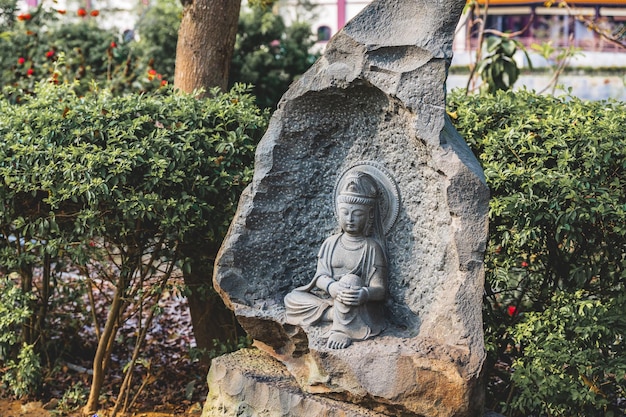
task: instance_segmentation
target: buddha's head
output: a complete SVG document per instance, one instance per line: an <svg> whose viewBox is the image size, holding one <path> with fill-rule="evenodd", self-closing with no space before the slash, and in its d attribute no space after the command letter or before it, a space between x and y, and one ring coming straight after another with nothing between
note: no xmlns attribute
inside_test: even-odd
<svg viewBox="0 0 626 417"><path fill-rule="evenodd" d="M379 191L375 180L368 174L361 172L353 172L346 176L340 185L339 192L337 198L337 213L339 224L342 230L349 235L360 236L366 236L370 235L375 215L375 208Z"/></svg>

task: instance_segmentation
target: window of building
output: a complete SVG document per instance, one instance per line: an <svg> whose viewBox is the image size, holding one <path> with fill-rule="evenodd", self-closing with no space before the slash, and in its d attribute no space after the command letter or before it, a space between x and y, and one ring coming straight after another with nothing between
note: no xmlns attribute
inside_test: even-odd
<svg viewBox="0 0 626 417"><path fill-rule="evenodd" d="M321 42L324 42L330 40L331 36L331 31L330 27L326 26L319 26L317 30L317 40Z"/></svg>

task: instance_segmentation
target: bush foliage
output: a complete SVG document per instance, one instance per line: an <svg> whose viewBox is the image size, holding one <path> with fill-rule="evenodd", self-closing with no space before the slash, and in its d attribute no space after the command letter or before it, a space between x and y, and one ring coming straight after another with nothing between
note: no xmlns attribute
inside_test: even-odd
<svg viewBox="0 0 626 417"><path fill-rule="evenodd" d="M314 43L312 36L310 24L301 22L295 22L290 26L286 26L281 16L264 7L257 6L241 14L230 76L230 83L241 82L254 85L253 93L257 98L258 106L274 109L282 96L287 90L292 82L303 73L314 63L318 56L309 52Z"/></svg>
<svg viewBox="0 0 626 417"><path fill-rule="evenodd" d="M107 17L105 13L88 14L77 21L74 16L67 16L65 10L49 9L42 6L20 15L15 15L15 0L3 0L0 4L0 72L4 85L12 86L21 93L29 94L41 79L55 83L79 81L73 86L80 95L90 89L93 81L117 94L153 91L173 81L174 77L178 30L182 13L182 5L178 2L159 0L153 3L138 20L136 30L130 34L122 34L113 29L103 29L99 26ZM281 16L261 4L242 10L229 81L230 88L237 83L252 84L257 103L261 108L273 108L292 82L312 65L318 56L309 52L314 43L310 25L298 21L287 27Z"/></svg>
<svg viewBox="0 0 626 417"><path fill-rule="evenodd" d="M172 275L184 273L187 295L209 289L192 287L186 280L202 265L209 265L233 214L237 197L251 177L254 148L268 118L254 103L255 98L234 79L231 92L222 95L215 90L208 101L174 93L166 85L173 79L178 26L182 9L180 4L159 0L144 11L134 33L122 34L99 27L106 15L96 10L79 9L77 18L49 3L17 15L15 0L0 0L0 73L3 79L0 103L0 167L3 178L0 191L0 309L14 312L0 320L0 364L3 387L18 396L32 394L55 368L57 359L73 354L72 348L95 349L93 384L101 383L120 325L128 319L139 320L136 346L123 346L138 351L157 308L158 296L169 287ZM273 106L290 82L313 61L308 53L310 30L303 24L291 30L267 9L254 17L272 21L271 30L246 47L267 50L271 41L279 41L281 52L247 66L260 74L273 73L279 80L257 88L262 106ZM106 282L116 293L107 295L110 321L99 323L91 294L95 281ZM128 353L122 390L129 387L133 366L143 359ZM79 329L95 327L96 340L80 340ZM100 389L91 387L90 402ZM91 310L94 322L84 313ZM261 78L246 77L255 82Z"/></svg>
<svg viewBox="0 0 626 417"><path fill-rule="evenodd" d="M191 95L177 94L168 89L153 94L116 96L106 89L78 96L72 85L56 85L44 82L35 86L33 95L23 97L19 105L0 98L0 171L3 179L0 185L0 275L9 276L20 283L21 291L15 290L11 280L2 280L3 304L17 303L20 308L0 322L0 328L19 334L20 338L5 333L0 341L0 350L14 354L0 356L0 366L17 370L16 347L21 342L44 351L51 337L47 314L63 287L62 272L78 270L86 281L94 277L86 271L96 271L96 278L109 280L117 291L110 308L118 320L123 320L132 303L150 306L164 288L174 269L185 269L189 261L180 250L180 246L211 247L221 240L233 215L239 194L251 178L255 145L264 129L267 118L254 104L254 99L242 85L227 93L212 92L212 98L201 100ZM105 256L117 270L113 275L93 266ZM98 341L106 340L108 320ZM22 330L16 329L16 320L23 321ZM109 336L113 341L116 335L113 329ZM154 289L145 293L146 285Z"/></svg>
<svg viewBox="0 0 626 417"><path fill-rule="evenodd" d="M214 93L214 99L203 101L191 96L168 93L161 94L113 96L107 89L79 98L69 86L50 87L40 83L34 96L24 97L20 106L0 100L0 137L0 171L3 178L3 230L27 239L44 240L48 249L53 244L52 238L65 232L88 238L104 234L117 241L136 231L140 221L142 233L152 236L156 233L166 235L168 241L184 240L191 230L204 229L204 235L215 238L224 232L238 194L251 177L255 141L265 120L241 85L228 94Z"/></svg>
<svg viewBox="0 0 626 417"><path fill-rule="evenodd" d="M626 333L626 298L624 291L626 274L626 104L617 102L587 102L571 97L542 96L527 91L498 93L494 95L468 96L457 90L450 96L449 111L457 128L466 139L482 164L492 193L490 205L490 241L486 258L487 275L485 309L485 324L489 358L489 403L511 417L534 415L565 416L618 416L626 411L626 346L623 338Z"/></svg>
<svg viewBox="0 0 626 417"><path fill-rule="evenodd" d="M66 15L66 10L46 9L42 3L39 7L13 17L8 23L0 24L0 72L4 85L13 87L22 94L30 94L39 80L48 80L52 83L71 83L80 95L89 90L92 82L96 82L107 87L118 94L123 93L149 91L156 89L167 83L168 75L161 75L159 65L146 54L151 51L146 41L141 43L134 42L113 30L102 29L99 24L107 17L99 13L92 15L88 14L78 21L72 16Z"/></svg>

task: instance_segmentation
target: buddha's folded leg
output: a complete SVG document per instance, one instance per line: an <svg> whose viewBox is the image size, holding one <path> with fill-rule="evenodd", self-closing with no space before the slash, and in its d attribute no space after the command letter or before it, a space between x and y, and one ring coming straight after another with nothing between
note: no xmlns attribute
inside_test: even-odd
<svg viewBox="0 0 626 417"><path fill-rule="evenodd" d="M335 300L333 312L333 317L332 332L338 332L354 340L366 340L371 334L371 329L361 316L364 312L364 309L357 306L347 306Z"/></svg>
<svg viewBox="0 0 626 417"><path fill-rule="evenodd" d="M285 296L286 318L287 323L295 325L312 325L317 323L323 319L328 309L332 307L332 299L323 299L315 295L308 292L295 290L289 293Z"/></svg>

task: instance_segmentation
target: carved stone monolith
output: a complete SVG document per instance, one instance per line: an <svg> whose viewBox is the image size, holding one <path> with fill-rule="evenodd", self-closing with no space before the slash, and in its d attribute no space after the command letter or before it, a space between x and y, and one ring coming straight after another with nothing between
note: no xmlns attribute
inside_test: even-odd
<svg viewBox="0 0 626 417"><path fill-rule="evenodd" d="M487 235L488 190L479 164L445 113L445 82L452 55L452 40L465 0L375 0L330 41L322 58L286 92L257 150L254 179L241 198L238 210L218 256L214 277L215 287L260 350L217 358L209 374L209 396L203 416L230 415L260 416L307 415L465 417L481 415L483 403L481 377L484 353L481 307L484 274L483 259Z"/></svg>

